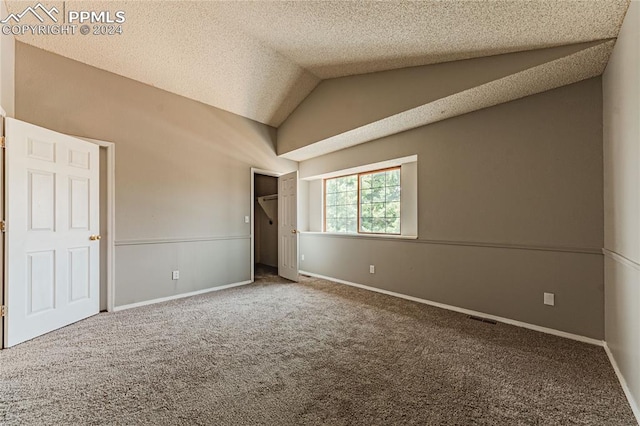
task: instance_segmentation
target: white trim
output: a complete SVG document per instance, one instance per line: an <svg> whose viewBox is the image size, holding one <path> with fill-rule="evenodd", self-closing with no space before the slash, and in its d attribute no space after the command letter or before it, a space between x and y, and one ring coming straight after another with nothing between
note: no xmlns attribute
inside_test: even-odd
<svg viewBox="0 0 640 426"><path fill-rule="evenodd" d="M613 251L603 248L602 253L607 257L618 262L634 269L640 272L640 263L628 258L625 256Z"/></svg>
<svg viewBox="0 0 640 426"><path fill-rule="evenodd" d="M633 398L629 388L624 377L621 372L613 355L611 351L606 342L604 342L604 349L619 381L625 395L627 399L638 424L640 424L640 408Z"/></svg>
<svg viewBox="0 0 640 426"><path fill-rule="evenodd" d="M343 237L364 238L387 239L399 239L414 240L418 238L418 236L412 235L383 234L352 233L323 232L316 231L301 231L298 233L305 235L313 235L330 236Z"/></svg>
<svg viewBox="0 0 640 426"><path fill-rule="evenodd" d="M139 307L154 304L170 301L203 294L211 292L218 291L235 287L246 285L252 283L252 281L245 281L241 282L235 283L199 290L166 297L149 300L120 306L116 306L113 311L116 312Z"/></svg>
<svg viewBox="0 0 640 426"><path fill-rule="evenodd" d="M414 154L409 156L372 163L324 173L312 176L305 177L299 179L308 181L322 179L327 179L335 177L372 171L394 167L399 167L408 163L413 163L418 161L418 155Z"/></svg>
<svg viewBox="0 0 640 426"><path fill-rule="evenodd" d="M312 231L306 231L300 233L312 236L316 236L340 238L376 238L384 240L387 239L398 239L411 240L412 243L425 244L458 246L521 250L538 251L563 252L578 254L595 255L602 256L602 249L553 246L537 246L513 244L470 241L454 241L440 240L420 239L416 236L406 235L380 234L343 233Z"/></svg>
<svg viewBox="0 0 640 426"><path fill-rule="evenodd" d="M6 298L6 289L8 281L6 279L6 268L8 257L5 235L0 237L0 304L5 305L7 301ZM6 194L6 182L5 175L6 169L5 154L4 150L0 149L0 215L2 220L6 220L6 214L4 202L4 198ZM5 349L5 343L4 336L5 330L5 318L0 318L0 348ZM0 124L0 135L6 136L6 114L0 105L0 109L2 114L2 120Z"/></svg>
<svg viewBox="0 0 640 426"><path fill-rule="evenodd" d="M115 158L115 143L83 137L73 136L79 139L95 144L107 150L107 311L112 313L115 309Z"/></svg>
<svg viewBox="0 0 640 426"><path fill-rule="evenodd" d="M286 173L265 170L251 167L250 174L250 250L250 278L251 282L254 282L255 266L255 238L254 225L255 227L254 219L255 213L254 208L255 200L255 175L257 174L275 177L278 178Z"/></svg>
<svg viewBox="0 0 640 426"><path fill-rule="evenodd" d="M432 306L469 315L479 316L510 325L521 327L544 333L566 338L598 346L604 346L604 341L549 328L523 322L498 316L445 304L398 293L347 281L321 275L301 270L299 273L310 276L363 289L388 295Z"/></svg>
<svg viewBox="0 0 640 426"><path fill-rule="evenodd" d="M116 246L146 245L157 244L187 243L198 242L224 241L231 240L236 240L249 239L251 235L243 235L239 236L209 236L195 237L173 238L157 238L145 239L123 240L114 241Z"/></svg>

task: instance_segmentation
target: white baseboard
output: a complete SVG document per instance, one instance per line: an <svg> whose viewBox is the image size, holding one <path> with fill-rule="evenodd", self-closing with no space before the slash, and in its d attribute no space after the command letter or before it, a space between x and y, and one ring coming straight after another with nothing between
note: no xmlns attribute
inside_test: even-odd
<svg viewBox="0 0 640 426"><path fill-rule="evenodd" d="M570 339L599 346L604 346L604 341L588 337L536 325L498 316L432 301L402 294L334 278L321 275L305 271L299 271L299 273L326 280L359 288L384 294L452 311L468 315L478 316L511 325L529 329L540 332Z"/></svg>
<svg viewBox="0 0 640 426"><path fill-rule="evenodd" d="M253 282L249 280L250 281L245 281L201 290L160 298L119 306L114 307L114 312L120 311L143 306L164 302L198 295L221 290L227 289L244 285L250 284Z"/></svg>
<svg viewBox="0 0 640 426"><path fill-rule="evenodd" d="M613 355L611 351L606 342L605 341L604 348L606 353L612 366L619 381L626 397L630 405L637 422L640 426L640 408L633 398L629 388L624 377L621 372Z"/></svg>

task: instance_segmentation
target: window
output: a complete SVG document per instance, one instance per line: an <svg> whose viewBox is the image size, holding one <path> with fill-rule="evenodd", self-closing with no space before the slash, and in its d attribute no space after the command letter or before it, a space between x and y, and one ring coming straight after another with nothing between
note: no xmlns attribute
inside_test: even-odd
<svg viewBox="0 0 640 426"><path fill-rule="evenodd" d="M401 229L400 202L401 187L400 180L400 167L356 174L335 178L325 179L325 232L352 233L391 234L400 234Z"/></svg>
<svg viewBox="0 0 640 426"><path fill-rule="evenodd" d="M325 180L325 232L339 232L356 233L358 229L358 175L347 176Z"/></svg>

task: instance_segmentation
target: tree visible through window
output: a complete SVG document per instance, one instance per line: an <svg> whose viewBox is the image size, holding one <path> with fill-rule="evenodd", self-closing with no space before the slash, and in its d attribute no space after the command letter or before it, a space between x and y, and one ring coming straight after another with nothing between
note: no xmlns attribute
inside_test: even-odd
<svg viewBox="0 0 640 426"><path fill-rule="evenodd" d="M330 179L325 180L325 228L326 232L333 232L356 233L358 226L358 175L352 175L338 178Z"/></svg>
<svg viewBox="0 0 640 426"><path fill-rule="evenodd" d="M400 168L391 169L357 174L325 180L325 232L356 233L400 234L401 225L400 220Z"/></svg>
<svg viewBox="0 0 640 426"><path fill-rule="evenodd" d="M361 196L360 201L360 232L369 233L375 233L400 234L400 169L396 168L397 169L363 174L359 175L360 183L360 192Z"/></svg>

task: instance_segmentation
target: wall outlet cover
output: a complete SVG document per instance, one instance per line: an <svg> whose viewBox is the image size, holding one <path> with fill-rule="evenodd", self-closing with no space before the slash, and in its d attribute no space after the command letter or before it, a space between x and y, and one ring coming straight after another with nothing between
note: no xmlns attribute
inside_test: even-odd
<svg viewBox="0 0 640 426"><path fill-rule="evenodd" d="M178 280L179 278L179 271L175 270L177 271L172 271L172 280Z"/></svg>
<svg viewBox="0 0 640 426"><path fill-rule="evenodd" d="M554 306L555 304L555 297L554 293L546 293L545 291L543 300L545 305Z"/></svg>
<svg viewBox="0 0 640 426"><path fill-rule="evenodd" d="M370 274L375 274L375 265L370 265L369 270Z"/></svg>

